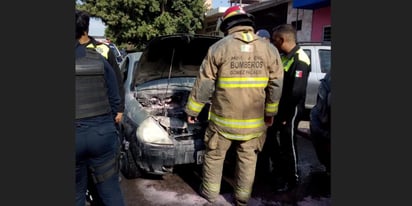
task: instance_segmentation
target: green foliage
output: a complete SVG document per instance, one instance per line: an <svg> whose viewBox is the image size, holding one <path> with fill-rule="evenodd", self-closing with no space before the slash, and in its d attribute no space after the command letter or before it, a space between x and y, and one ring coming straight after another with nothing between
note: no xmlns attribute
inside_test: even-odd
<svg viewBox="0 0 412 206"><path fill-rule="evenodd" d="M194 33L198 30L202 29L202 24L206 10L205 4L204 0L76 0L76 9L88 11L92 17L100 17L107 27L105 31L105 35L118 45L124 45L130 42L134 44L138 50L144 48L144 46L152 37L176 33Z"/></svg>

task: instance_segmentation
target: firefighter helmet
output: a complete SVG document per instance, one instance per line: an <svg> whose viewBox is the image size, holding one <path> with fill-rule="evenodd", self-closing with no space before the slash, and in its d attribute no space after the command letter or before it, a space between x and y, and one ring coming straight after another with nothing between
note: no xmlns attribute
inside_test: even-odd
<svg viewBox="0 0 412 206"><path fill-rule="evenodd" d="M254 16L246 12L241 6L237 5L235 6L229 7L224 13L222 17L220 17L220 22L219 29L223 32L225 33L229 29L235 26L240 25L250 26L254 27L255 26L254 21Z"/></svg>

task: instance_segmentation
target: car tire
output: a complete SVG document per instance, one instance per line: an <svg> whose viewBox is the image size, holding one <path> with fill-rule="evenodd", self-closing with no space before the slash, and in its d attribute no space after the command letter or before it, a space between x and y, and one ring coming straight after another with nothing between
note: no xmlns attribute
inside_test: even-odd
<svg viewBox="0 0 412 206"><path fill-rule="evenodd" d="M135 142L128 142L124 133L124 129L123 126L120 126L120 132L121 148L120 159L119 163L120 171L122 174L126 179L133 179L138 178L142 176L142 171L137 164L131 150L131 147L134 146Z"/></svg>
<svg viewBox="0 0 412 206"><path fill-rule="evenodd" d="M126 149L128 150L123 151L120 160L120 170L123 175L126 179L134 179L140 177L142 174L141 170L136 163L130 150L131 149Z"/></svg>

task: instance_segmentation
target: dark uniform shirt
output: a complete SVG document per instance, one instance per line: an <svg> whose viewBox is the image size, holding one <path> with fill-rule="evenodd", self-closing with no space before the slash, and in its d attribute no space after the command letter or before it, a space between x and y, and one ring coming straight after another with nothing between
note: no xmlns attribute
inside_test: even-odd
<svg viewBox="0 0 412 206"><path fill-rule="evenodd" d="M293 117L295 111L295 107L299 104L305 101L306 93L306 88L309 75L310 71L310 62L303 50L297 45L288 53L288 54L282 57L283 62L286 69L284 75L282 95L279 104L279 109L276 120L279 121L286 121ZM301 54L299 56L298 50ZM290 63L292 64L286 67Z"/></svg>

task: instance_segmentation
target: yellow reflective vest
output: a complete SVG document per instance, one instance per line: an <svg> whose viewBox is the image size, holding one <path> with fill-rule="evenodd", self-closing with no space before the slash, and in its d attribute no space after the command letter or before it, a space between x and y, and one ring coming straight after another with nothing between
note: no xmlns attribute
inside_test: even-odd
<svg viewBox="0 0 412 206"><path fill-rule="evenodd" d="M91 43L87 45L87 48L91 48L96 50L98 52L106 59L108 59L108 55L110 50L109 46L106 45L102 43L103 44L93 45L93 43Z"/></svg>

